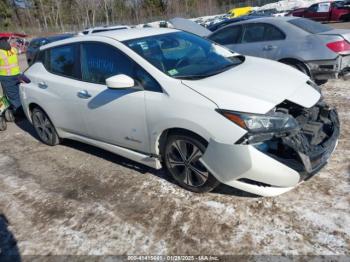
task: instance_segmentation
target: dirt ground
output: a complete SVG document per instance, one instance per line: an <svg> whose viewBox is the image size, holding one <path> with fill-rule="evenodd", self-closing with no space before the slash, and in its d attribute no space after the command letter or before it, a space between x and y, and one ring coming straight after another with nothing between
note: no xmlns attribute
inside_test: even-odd
<svg viewBox="0 0 350 262"><path fill-rule="evenodd" d="M48 147L38 141L30 124L26 121L10 124L8 130L0 133L0 254L17 256L54 254L59 255L172 254L217 254L272 254L279 255L350 254L350 81L333 80L323 86L323 92L329 103L338 108L342 126L339 144L330 162L318 175L289 192L275 198L260 198L223 186L212 193L202 194L191 193L175 185L163 171L156 171L107 152L93 147L70 141L55 147Z"/></svg>

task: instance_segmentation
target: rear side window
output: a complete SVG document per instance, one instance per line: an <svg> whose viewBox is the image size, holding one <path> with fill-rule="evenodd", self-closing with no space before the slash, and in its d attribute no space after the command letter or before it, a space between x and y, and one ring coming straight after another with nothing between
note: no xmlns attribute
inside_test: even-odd
<svg viewBox="0 0 350 262"><path fill-rule="evenodd" d="M49 57L48 61L47 68L51 73L76 79L80 79L79 49L77 44L73 44L67 45L51 48L48 52Z"/></svg>
<svg viewBox="0 0 350 262"><path fill-rule="evenodd" d="M309 33L314 34L325 32L332 30L332 27L307 19L301 18L296 18L298 19L294 19L287 21L291 24Z"/></svg>
<svg viewBox="0 0 350 262"><path fill-rule="evenodd" d="M240 42L242 33L242 26L232 26L221 29L219 32L215 33L211 36L210 35L210 40L211 40L222 45L236 44Z"/></svg>

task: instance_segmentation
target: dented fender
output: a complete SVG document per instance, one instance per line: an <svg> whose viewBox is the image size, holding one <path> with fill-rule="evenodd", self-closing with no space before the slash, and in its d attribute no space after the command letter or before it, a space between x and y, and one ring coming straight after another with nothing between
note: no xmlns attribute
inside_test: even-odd
<svg viewBox="0 0 350 262"><path fill-rule="evenodd" d="M221 183L228 184L233 181L243 178L252 180L278 187L294 187L300 182L300 176L298 172L285 165L263 153L258 150L253 146L249 145L223 144L211 139L205 153L201 159L202 164L208 169L210 173L214 175Z"/></svg>

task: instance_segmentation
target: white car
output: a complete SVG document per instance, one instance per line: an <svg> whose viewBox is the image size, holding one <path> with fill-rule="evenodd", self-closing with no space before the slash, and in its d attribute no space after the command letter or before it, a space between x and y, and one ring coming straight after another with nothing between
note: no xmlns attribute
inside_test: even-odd
<svg viewBox="0 0 350 262"><path fill-rule="evenodd" d="M104 32L111 31L121 30L126 29L130 29L130 27L125 25L118 25L114 26L110 26L94 27L86 29L78 33L78 35L87 35Z"/></svg>
<svg viewBox="0 0 350 262"><path fill-rule="evenodd" d="M172 29L160 29L148 28L107 32L64 40L44 46L34 62L25 73L32 83L20 85L21 98L24 110L41 140L48 145L55 145L65 138L79 141L96 146L157 169L164 167L182 187L195 192L208 192L221 183L262 196L274 196L289 190L310 177L326 164L336 145L339 134L339 125L337 113L323 102L317 87L307 76L292 68L277 62L236 54L214 43L192 34Z"/></svg>

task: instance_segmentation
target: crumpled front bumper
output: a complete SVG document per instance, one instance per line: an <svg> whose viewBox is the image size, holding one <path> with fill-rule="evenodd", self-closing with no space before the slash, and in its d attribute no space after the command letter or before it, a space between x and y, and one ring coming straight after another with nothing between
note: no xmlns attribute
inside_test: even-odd
<svg viewBox="0 0 350 262"><path fill-rule="evenodd" d="M340 130L338 116L335 110L329 110L328 115L333 127L332 135L318 145L306 146L305 136L300 133L290 135L278 138L272 141L267 141L259 145L225 144L219 143L214 140L210 140L206 151L201 160L203 164L221 183L255 194L263 196L275 196L281 194L290 190L300 183L308 179L318 172L322 167L326 165L332 153L336 147ZM274 151L267 149L274 147Z"/></svg>

